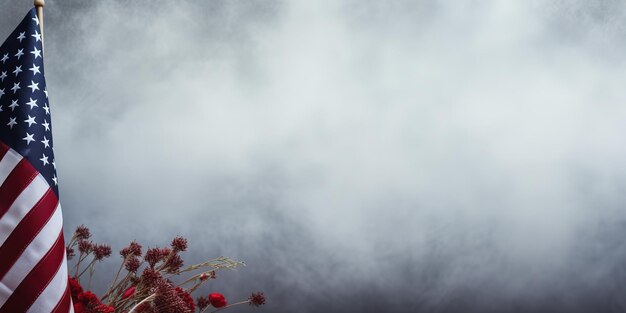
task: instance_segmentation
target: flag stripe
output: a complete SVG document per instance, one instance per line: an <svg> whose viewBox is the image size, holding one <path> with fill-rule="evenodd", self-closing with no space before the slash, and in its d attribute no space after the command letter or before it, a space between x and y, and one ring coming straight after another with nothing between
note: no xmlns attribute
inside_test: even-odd
<svg viewBox="0 0 626 313"><path fill-rule="evenodd" d="M57 304L55 308L50 312L53 313L66 313L70 311L70 307L72 306L71 297L71 292L69 284L66 285L65 291L61 299ZM42 311L34 311L33 308L37 306L36 305L35 303L29 310L29 312L36 313ZM40 299L43 297L41 296L38 298Z"/></svg>
<svg viewBox="0 0 626 313"><path fill-rule="evenodd" d="M50 220L37 236L30 244L0 282L0 305L1 307L10 295L19 285L28 274L45 255L54 244L60 231L62 230L62 215L59 205Z"/></svg>
<svg viewBox="0 0 626 313"><path fill-rule="evenodd" d="M3 143L0 143L0 159L2 159L8 151L9 151L10 147Z"/></svg>
<svg viewBox="0 0 626 313"><path fill-rule="evenodd" d="M50 188L46 181L39 175L38 175L15 200L4 216L0 220L0 245L4 244L5 240L9 237L12 232L26 215L40 200Z"/></svg>
<svg viewBox="0 0 626 313"><path fill-rule="evenodd" d="M9 269L13 266L15 262L27 247L50 219L55 211L58 203L56 197L49 187L45 194L35 206L25 216L0 248L0 256L2 256L2 260L0 263L0 281ZM0 223L1 225L4 221L3 219Z"/></svg>
<svg viewBox="0 0 626 313"><path fill-rule="evenodd" d="M22 159L21 155L12 149L9 149L3 156L0 162L0 185L4 183L8 176ZM1 144L3 147L7 145Z"/></svg>
<svg viewBox="0 0 626 313"><path fill-rule="evenodd" d="M63 259L65 254L65 250L62 232L59 232L57 238L52 247L29 273L14 291L13 293L0 309L0 313L8 313L25 312L34 302L58 272L59 267L63 265ZM25 301L25 299L33 299L29 301Z"/></svg>
<svg viewBox="0 0 626 313"><path fill-rule="evenodd" d="M57 271L54 277L27 311L29 313L52 312L59 308L59 306L63 306L64 302L70 302L68 301L64 301L65 293L68 289L69 286L67 269L65 257L65 253L63 253L63 261L59 266ZM65 310L59 312L68 312L67 307ZM68 292L67 296L69 296Z"/></svg>
<svg viewBox="0 0 626 313"><path fill-rule="evenodd" d="M3 218L5 213L9 210L15 200L38 174L34 167L25 159L22 159L11 172L0 187L0 218Z"/></svg>

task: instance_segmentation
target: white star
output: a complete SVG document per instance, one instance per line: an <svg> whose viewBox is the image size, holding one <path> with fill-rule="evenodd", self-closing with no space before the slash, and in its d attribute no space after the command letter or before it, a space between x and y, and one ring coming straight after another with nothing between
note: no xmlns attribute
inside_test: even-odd
<svg viewBox="0 0 626 313"><path fill-rule="evenodd" d="M14 124L15 125L17 124L16 119L17 118L10 118L10 120L8 124L6 125L10 127L11 130Z"/></svg>
<svg viewBox="0 0 626 313"><path fill-rule="evenodd" d="M20 44L25 37L25 32L21 32L17 38L20 42Z"/></svg>
<svg viewBox="0 0 626 313"><path fill-rule="evenodd" d="M33 54L35 57L33 58L37 59L37 57L41 57L41 50L38 50L37 47L34 47L34 50L29 53Z"/></svg>
<svg viewBox="0 0 626 313"><path fill-rule="evenodd" d="M7 76L6 71L5 71L1 73L0 76L0 82L4 82L3 81Z"/></svg>
<svg viewBox="0 0 626 313"><path fill-rule="evenodd" d="M38 73L41 73L39 69L40 68L39 66L35 66L35 64L33 64L33 67L28 70L30 70L33 72L33 76L34 75Z"/></svg>
<svg viewBox="0 0 626 313"><path fill-rule="evenodd" d="M23 121L26 123L28 123L29 127L33 126L31 125L33 124L37 124L37 122L35 120L36 116L34 117L30 117L32 116L28 115L28 119Z"/></svg>
<svg viewBox="0 0 626 313"><path fill-rule="evenodd" d="M28 98L31 100L26 104L29 105L31 110L34 108L32 107L38 106L37 104L37 100L35 99L34 101L32 98Z"/></svg>
<svg viewBox="0 0 626 313"><path fill-rule="evenodd" d="M25 49L18 49L17 53L15 55L19 61L19 59L20 59L23 54L24 56L23 50Z"/></svg>
<svg viewBox="0 0 626 313"><path fill-rule="evenodd" d="M26 132L26 137L23 138L23 140L27 141L27 145L31 144L29 143L36 140L33 138L34 134L30 134Z"/></svg>
<svg viewBox="0 0 626 313"><path fill-rule="evenodd" d="M56 187L57 184L58 186L57 178L55 174L52 179L54 182Z"/></svg>
<svg viewBox="0 0 626 313"><path fill-rule="evenodd" d="M56 166L54 158L51 164L53 165L53 166L56 171Z"/></svg>
<svg viewBox="0 0 626 313"><path fill-rule="evenodd" d="M30 35L36 39L36 42L41 41L41 36L36 30L35 33L36 34Z"/></svg>
<svg viewBox="0 0 626 313"><path fill-rule="evenodd" d="M43 138L45 139L41 141L44 145L44 148L47 148L51 147L49 145L49 140L44 136Z"/></svg>
<svg viewBox="0 0 626 313"><path fill-rule="evenodd" d="M36 25L39 25L39 22L37 17L33 17L32 20L34 20L36 23Z"/></svg>
<svg viewBox="0 0 626 313"><path fill-rule="evenodd" d="M44 92L46 96L47 99L48 97L48 95L47 86L44 90Z"/></svg>
<svg viewBox="0 0 626 313"><path fill-rule="evenodd" d="M42 161L44 166L48 164L49 164L48 157L44 154L46 153L44 153L42 158L38 159Z"/></svg>
<svg viewBox="0 0 626 313"><path fill-rule="evenodd" d="M3 108L2 110L3 105L0 105L0 112L3 112Z"/></svg>
<svg viewBox="0 0 626 313"><path fill-rule="evenodd" d="M45 111L47 116L48 114L49 116L49 111L50 109L47 104L48 103L46 103L43 108Z"/></svg>
<svg viewBox="0 0 626 313"><path fill-rule="evenodd" d="M21 72L22 72L21 66L22 68L21 64L20 66L16 66L15 70L13 72L17 78L17 75Z"/></svg>
<svg viewBox="0 0 626 313"><path fill-rule="evenodd" d="M19 81L18 83L14 83L14 85L11 89L14 93L14 95L17 91L17 90L21 89Z"/></svg>
<svg viewBox="0 0 626 313"><path fill-rule="evenodd" d="M44 126L45 130L48 131L50 130L49 126L51 125L44 119L44 123L42 123L42 126Z"/></svg>
<svg viewBox="0 0 626 313"><path fill-rule="evenodd" d="M35 83L35 82L31 80L31 85L27 86L27 87L31 88L31 92L32 94L35 90L39 90L39 86L38 88L39 83Z"/></svg>
<svg viewBox="0 0 626 313"><path fill-rule="evenodd" d="M4 89L3 87L1 90L0 88L0 100L4 94L5 94Z"/></svg>
<svg viewBox="0 0 626 313"><path fill-rule="evenodd" d="M9 106L11 109L13 111L15 107L19 106L18 101L19 100L12 100L11 106L10 104Z"/></svg>
<svg viewBox="0 0 626 313"><path fill-rule="evenodd" d="M2 59L0 59L1 62L2 60L3 64L7 61L5 60L8 60L9 56L8 52L6 55L5 53Z"/></svg>

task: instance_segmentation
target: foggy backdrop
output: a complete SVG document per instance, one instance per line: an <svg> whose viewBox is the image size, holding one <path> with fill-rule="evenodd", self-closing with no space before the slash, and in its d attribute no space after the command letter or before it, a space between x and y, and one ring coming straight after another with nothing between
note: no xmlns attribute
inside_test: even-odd
<svg viewBox="0 0 626 313"><path fill-rule="evenodd" d="M231 302L262 289L269 302L257 312L620 312L626 311L626 113L626 2L619 0L547 0L513 1L426 0L418 1L331 0L257 1L252 0L124 1L48 0L45 10L46 73L53 116L53 128L66 236L79 224L90 226L97 242L110 242L116 252L134 238L148 247L168 243L176 234L189 237L188 264L223 255L247 262L247 268L221 274L202 292L223 292ZM5 39L30 8L32 1L0 0L0 38ZM97 266L96 291L108 286L119 259L115 256ZM245 306L232 312L252 312Z"/></svg>

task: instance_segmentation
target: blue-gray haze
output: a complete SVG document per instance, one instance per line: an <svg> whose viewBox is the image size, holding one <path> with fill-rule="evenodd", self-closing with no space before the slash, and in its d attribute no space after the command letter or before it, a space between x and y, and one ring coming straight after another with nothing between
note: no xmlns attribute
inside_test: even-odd
<svg viewBox="0 0 626 313"><path fill-rule="evenodd" d="M224 273L201 292L221 291L231 300L247 297L248 292L264 290L270 303L258 312L623 312L626 308L626 51L626 2L619 0L423 0L419 1L327 0L190 0L186 1L48 0L46 8L46 67L66 232L83 223L93 230L96 241L110 242L116 251L134 238L148 246L166 243L177 234L190 237L189 263L224 254L248 262L240 271ZM31 6L30 0L0 0L0 37L6 37ZM117 259L99 264L95 290L106 288Z"/></svg>

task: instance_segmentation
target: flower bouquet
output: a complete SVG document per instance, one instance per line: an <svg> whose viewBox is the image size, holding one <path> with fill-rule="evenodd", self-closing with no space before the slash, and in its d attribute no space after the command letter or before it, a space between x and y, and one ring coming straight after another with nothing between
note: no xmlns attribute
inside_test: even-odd
<svg viewBox="0 0 626 313"><path fill-rule="evenodd" d="M144 254L141 245L134 241L119 251L122 261L108 290L100 297L84 289L89 289L97 263L111 256L112 252L110 245L92 243L90 230L86 227L79 226L69 241L66 249L68 260L75 260L75 264L69 268L69 279L71 295L75 313L179 313L214 312L240 305L260 306L266 302L263 292L251 294L247 299L230 304L221 293L212 293L206 296L198 296L195 302L191 294L206 282L215 279L217 271L224 269L234 269L245 264L226 257L221 257L186 267L180 253L187 250L187 240L182 237L174 238L169 247L147 249ZM175 277L180 278L184 275L189 276L178 285L171 280Z"/></svg>

